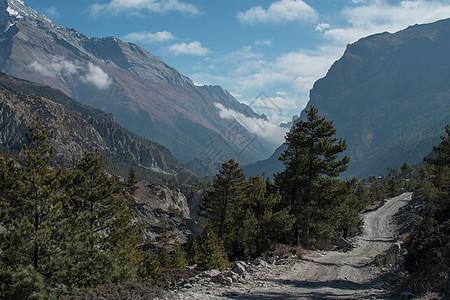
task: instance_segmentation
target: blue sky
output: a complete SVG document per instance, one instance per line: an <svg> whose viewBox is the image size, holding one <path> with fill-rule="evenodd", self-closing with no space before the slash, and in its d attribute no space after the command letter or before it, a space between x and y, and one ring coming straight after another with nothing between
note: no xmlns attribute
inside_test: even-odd
<svg viewBox="0 0 450 300"><path fill-rule="evenodd" d="M308 1L294 0L260 1L238 0L79 0L75 1L61 0L24 0L27 4L39 12L47 15L61 25L75 29L90 37L114 36L126 41L136 43L192 79L196 84L220 85L229 91L239 100L250 105L258 112L265 112L260 108L270 102L275 113L267 113L273 122L287 121L304 108L308 100L309 91L316 80L324 76L333 62L342 56L346 45L368 35L385 31L394 32L415 24L427 23L450 17L450 0L425 1L421 0L402 1L386 0L320 0ZM230 117L235 112L223 110L223 117ZM257 97L262 91L265 96L260 104Z"/></svg>

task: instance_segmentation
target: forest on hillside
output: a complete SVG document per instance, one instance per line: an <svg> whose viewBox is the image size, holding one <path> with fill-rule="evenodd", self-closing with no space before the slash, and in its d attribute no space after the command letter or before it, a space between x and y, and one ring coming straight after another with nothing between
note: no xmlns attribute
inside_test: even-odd
<svg viewBox="0 0 450 300"><path fill-rule="evenodd" d="M450 126L446 126L446 135L422 165L410 166L405 163L399 170L391 169L386 177L342 180L339 176L348 166L349 158L341 154L346 148L346 141L337 138L333 122L321 116L316 108L310 107L307 113L307 120L298 122L286 137L287 150L279 157L286 169L276 175L274 181L257 176L247 179L239 165L232 159L225 162L211 184L206 186L199 213L204 230L186 244L160 245L158 252L142 248L139 238L141 225L133 221L133 195L137 181L136 173L131 168L127 180L123 181L116 176L105 172L101 156L96 152L88 153L68 166L52 164L53 150L51 143L53 133L42 127L39 120L29 130L22 154L17 158L3 154L0 159L0 299L49 299L104 292L105 286L112 284L117 287L132 283L150 291L155 285L164 286L169 281L210 269L225 269L234 261L268 257L282 248L293 254L301 254L300 249L330 249L338 238L348 238L356 234L361 223L358 215L372 205L382 205L383 200L409 190L429 199L425 217L411 235L409 241L411 249L406 259L407 267L413 272L423 269L424 256L449 243L440 234L449 230ZM184 270L187 265L196 265L189 271ZM424 241L423 236L436 238Z"/></svg>

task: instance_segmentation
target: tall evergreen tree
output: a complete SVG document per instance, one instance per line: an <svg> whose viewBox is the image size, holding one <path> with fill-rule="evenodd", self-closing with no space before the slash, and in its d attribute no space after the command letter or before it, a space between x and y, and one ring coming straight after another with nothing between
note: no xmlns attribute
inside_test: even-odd
<svg viewBox="0 0 450 300"><path fill-rule="evenodd" d="M433 148L433 156L424 158L425 162L426 162L434 166L436 175L435 183L438 188L445 188L449 189L450 183L450 126L448 123L445 128L446 135L441 136L441 143L437 146Z"/></svg>
<svg viewBox="0 0 450 300"><path fill-rule="evenodd" d="M93 153L85 152L83 159L74 161L72 180L69 191L72 210L70 213L74 222L72 230L77 233L73 236L76 240L70 241L79 247L73 255L78 255L78 272L88 273L82 281L86 286L93 286L101 283L116 282L133 279L137 273L137 268L132 261L139 255L135 246L137 242L137 227L132 222L133 215L127 204L125 197L117 192L119 183L117 178L106 173L103 168L103 160L97 151Z"/></svg>
<svg viewBox="0 0 450 300"><path fill-rule="evenodd" d="M133 166L131 168L130 166L129 174L127 180L127 185L133 192L136 188L136 186L138 182L137 176Z"/></svg>
<svg viewBox="0 0 450 300"><path fill-rule="evenodd" d="M287 198L291 205L293 213L297 220L294 227L294 232L295 242L307 248L310 246L310 232L312 219L317 211L318 206L321 201L320 196L329 186L331 179L335 178L347 169L349 161L348 157L339 158L339 154L343 152L346 148L345 140L335 138L336 129L334 128L333 121L328 121L323 117L319 116L318 111L319 110L312 106L306 111L307 117L307 121L301 121L296 123L292 129L286 136L286 141L287 149L279 158L287 168L275 177L283 192L286 200ZM299 234L300 230L302 234L301 240Z"/></svg>
<svg viewBox="0 0 450 300"><path fill-rule="evenodd" d="M50 168L50 162L53 149L50 144L50 140L53 134L42 127L39 118L34 126L29 126L29 134L27 134L27 143L24 147L22 158L17 162L6 157L2 161L1 176L2 180L0 199L0 224L5 230L0 237L0 246L1 264L9 267L11 271L3 274L11 280L12 285L4 291L14 298L21 294L26 298L32 294L25 295L19 290L14 290L14 286L21 286L22 281L28 276L36 279L26 291L42 296L49 291L47 279L54 272L53 259L58 250L58 241L65 234L58 230L64 214L62 203L64 196L60 179L64 177L62 169ZM34 286L40 282L44 284L40 286Z"/></svg>
<svg viewBox="0 0 450 300"><path fill-rule="evenodd" d="M295 218L289 213L290 207L278 208L281 201L281 195L277 192L270 193L267 188L267 182L266 184L259 175L254 177L250 177L247 193L248 194L246 203L251 213L251 217L248 217L248 220L254 220L255 224L254 235L254 245L250 246L253 248L251 252L252 256L256 257L260 256L263 252L269 250L277 244L284 242L284 238L291 229L295 222Z"/></svg>
<svg viewBox="0 0 450 300"><path fill-rule="evenodd" d="M238 214L245 197L245 190L246 182L245 175L239 167L239 164L232 159L227 162L224 162L214 180L212 190L210 190L202 200L200 207L200 215L208 220L209 227L215 232L218 237L226 242L226 240L233 232L233 226L232 222L234 217Z"/></svg>
<svg viewBox="0 0 450 300"><path fill-rule="evenodd" d="M29 127L28 144L24 147L23 158L16 161L4 156L0 161L0 298L13 299L44 298L57 298L60 293L78 288L88 288L103 283L117 282L131 279L135 277L140 256L135 247L137 235L136 228L132 223L132 214L124 197L116 193L119 191L117 178L108 176L103 169L101 158L96 154L86 154L81 161L76 161L74 168L50 167L50 161L53 150L50 144L51 133L41 126L39 119L34 126Z"/></svg>

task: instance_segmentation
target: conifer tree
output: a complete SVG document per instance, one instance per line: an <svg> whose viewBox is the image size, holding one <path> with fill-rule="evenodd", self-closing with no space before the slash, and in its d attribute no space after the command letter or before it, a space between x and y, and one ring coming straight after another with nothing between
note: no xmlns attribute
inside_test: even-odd
<svg viewBox="0 0 450 300"><path fill-rule="evenodd" d="M247 193L248 194L246 203L251 211L252 217L247 219L256 221L254 243L251 253L253 257L259 257L264 251L269 250L278 243L281 243L288 232L292 229L295 219L289 212L289 207L277 209L281 201L281 197L278 192L270 193L267 188L267 183L262 180L262 178L258 175L254 177L250 177Z"/></svg>
<svg viewBox="0 0 450 300"><path fill-rule="evenodd" d="M190 264L197 264L199 269L202 270L217 269L222 270L228 267L229 263L225 249L222 240L211 230L205 230L199 235L195 236L191 242L188 247L188 256Z"/></svg>
<svg viewBox="0 0 450 300"><path fill-rule="evenodd" d="M81 160L75 160L72 175L72 180L67 192L70 194L72 223L72 240L68 241L67 250L72 253L71 257L78 261L74 266L74 271L71 276L77 276L81 283L87 287L109 282L118 282L135 278L138 266L133 263L140 256L135 246L137 242L137 226L132 224L133 215L127 204L125 197L121 194L116 194L119 183L116 177L110 176L104 171L102 158L97 152L91 153L86 152ZM68 281L73 280L68 277Z"/></svg>
<svg viewBox="0 0 450 300"><path fill-rule="evenodd" d="M246 181L245 176L238 164L232 158L228 162L224 162L221 169L214 179L212 190L210 190L202 200L200 207L200 215L208 220L208 225L218 237L226 242L228 238L230 238L233 232L233 219L240 210L243 201L245 197L245 190Z"/></svg>
<svg viewBox="0 0 450 300"><path fill-rule="evenodd" d="M137 227L132 224L132 213L128 207L117 177L107 175L103 169L102 159L97 154L86 153L80 161L75 161L73 169L67 169L63 166L54 167L50 166L51 156L53 152L50 142L52 134L42 127L39 118L34 126L29 126L28 143L24 148L22 158L16 161L8 157L1 157L0 165L0 298L13 299L46 298L57 298L61 293L80 288L90 288L102 283L119 282L135 278L140 260L140 255L135 246L137 242Z"/></svg>
<svg viewBox="0 0 450 300"><path fill-rule="evenodd" d="M62 204L65 196L61 191L62 187L60 179L64 177L63 170L50 167L50 162L53 151L50 141L53 134L42 127L39 118L36 123L29 127L29 134L27 134L27 145L24 145L23 156L18 162L7 157L2 158L0 196L0 224L5 230L0 236L0 264L7 267L9 271L2 268L3 277L13 285L1 287L6 289L0 294L9 293L12 298L19 297L15 292L20 293L27 298L32 294L23 295L28 292L41 296L49 292L48 275L54 272L53 260L58 250L58 242L65 233L59 230L64 213ZM22 291L13 289L22 284L27 285L20 280L27 280L27 276L35 279L28 288Z"/></svg>
<svg viewBox="0 0 450 300"><path fill-rule="evenodd" d="M136 187L136 186L138 182L137 176L133 166L131 168L130 166L129 174L127 180L127 186L132 190L130 191L135 191Z"/></svg>
<svg viewBox="0 0 450 300"><path fill-rule="evenodd" d="M282 173L276 176L276 180L284 194L284 197L291 203L292 211L297 220L294 226L294 236L296 244L302 244L303 247L309 248L310 244L310 232L312 219L317 211L319 203L322 202L320 196L330 183L330 180L338 176L347 169L349 161L347 155L340 159L339 156L346 148L346 144L345 140L335 138L336 129L334 128L333 121L328 121L323 117L319 116L318 111L319 110L312 106L306 111L307 117L307 121L301 121L295 124L293 128L286 136L286 141L287 149L278 160L282 161L286 168ZM299 234L301 230L302 235L301 240Z"/></svg>
<svg viewBox="0 0 450 300"><path fill-rule="evenodd" d="M448 123L445 128L446 134L448 136L442 135L441 138L441 143L437 146L433 148L433 155L430 157L425 157L424 161L434 166L436 175L435 182L436 186L441 189L445 188L449 189L450 183L450 126Z"/></svg>

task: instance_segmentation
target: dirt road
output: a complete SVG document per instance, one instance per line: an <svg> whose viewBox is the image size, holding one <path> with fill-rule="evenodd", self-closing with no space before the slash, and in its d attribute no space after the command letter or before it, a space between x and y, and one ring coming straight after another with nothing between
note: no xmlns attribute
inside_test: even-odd
<svg viewBox="0 0 450 300"><path fill-rule="evenodd" d="M355 242L357 246L353 251L345 253L335 251L321 252L312 252L292 265L270 265L258 271L248 274L243 282L228 286L212 283L194 286L174 292L170 295L170 299L385 299L384 285L380 277L382 270L377 266L371 263L376 255L381 253L390 247L396 238L395 226L391 222L393 215L411 199L412 193L406 193L397 197L387 200L385 204L377 210L364 214L364 225L362 235L358 236Z"/></svg>

